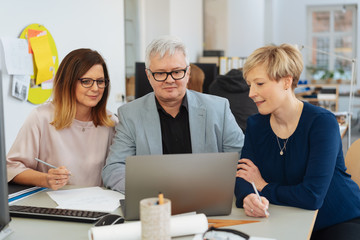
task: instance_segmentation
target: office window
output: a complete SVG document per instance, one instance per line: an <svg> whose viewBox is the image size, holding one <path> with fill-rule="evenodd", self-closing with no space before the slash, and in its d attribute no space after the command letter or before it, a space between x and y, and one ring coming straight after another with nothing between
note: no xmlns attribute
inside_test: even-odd
<svg viewBox="0 0 360 240"><path fill-rule="evenodd" d="M356 25L357 21L357 9L355 5L340 5L336 6L314 6L308 7L307 13L308 15L308 44L313 50L307 52L306 67L308 77L317 80L325 80L331 78L335 80L337 79L341 79L345 81L350 81L351 75L351 62L343 59L340 56L351 59L356 57L356 43L357 29ZM328 54L322 53L322 51L328 53Z"/></svg>

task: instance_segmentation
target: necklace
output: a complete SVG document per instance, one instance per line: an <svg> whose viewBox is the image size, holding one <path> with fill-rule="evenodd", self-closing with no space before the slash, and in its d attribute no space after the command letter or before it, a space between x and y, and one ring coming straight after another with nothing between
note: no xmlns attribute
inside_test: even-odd
<svg viewBox="0 0 360 240"><path fill-rule="evenodd" d="M282 148L280 145L279 139L276 135L277 142L280 150L280 155L283 155L285 150L286 150L286 145L289 139L288 137L284 142L284 144Z"/></svg>
<svg viewBox="0 0 360 240"><path fill-rule="evenodd" d="M87 121L86 122L90 121L91 117L91 114L90 114ZM85 126L82 127L82 132L85 132Z"/></svg>

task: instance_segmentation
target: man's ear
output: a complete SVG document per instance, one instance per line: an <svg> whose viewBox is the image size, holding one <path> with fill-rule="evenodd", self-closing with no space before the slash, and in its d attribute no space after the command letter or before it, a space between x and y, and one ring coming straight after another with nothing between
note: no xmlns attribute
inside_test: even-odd
<svg viewBox="0 0 360 240"><path fill-rule="evenodd" d="M191 75L191 68L189 64L186 74L188 75L187 84L188 85L191 80L190 81Z"/></svg>
<svg viewBox="0 0 360 240"><path fill-rule="evenodd" d="M151 77L151 73L147 70L149 69L144 69L144 70L149 81L150 81Z"/></svg>

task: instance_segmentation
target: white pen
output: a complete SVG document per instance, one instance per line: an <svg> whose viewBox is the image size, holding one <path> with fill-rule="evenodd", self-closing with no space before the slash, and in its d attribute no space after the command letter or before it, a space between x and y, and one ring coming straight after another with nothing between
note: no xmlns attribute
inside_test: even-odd
<svg viewBox="0 0 360 240"><path fill-rule="evenodd" d="M261 197L260 196L254 183L255 182L251 182L253 188L260 202L261 204L262 202ZM266 216L269 216L269 212L265 209L265 212Z"/></svg>
<svg viewBox="0 0 360 240"><path fill-rule="evenodd" d="M52 168L55 168L56 170L57 167L48 163L41 160L37 158L35 158L35 160L48 166Z"/></svg>
<svg viewBox="0 0 360 240"><path fill-rule="evenodd" d="M35 158L35 160L52 168L56 169L57 167L53 165L43 161L44 160L41 160L37 158ZM71 175L71 173L67 174L70 175Z"/></svg>

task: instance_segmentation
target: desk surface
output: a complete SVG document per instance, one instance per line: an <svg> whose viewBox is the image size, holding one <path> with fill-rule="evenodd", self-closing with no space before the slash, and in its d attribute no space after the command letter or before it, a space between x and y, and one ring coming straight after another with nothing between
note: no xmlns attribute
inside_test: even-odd
<svg viewBox="0 0 360 240"><path fill-rule="evenodd" d="M269 210L270 214L269 218L260 219L247 217L242 209L238 209L234 205L231 215L227 216L211 217L218 219L258 220L261 222L234 226L230 227L239 230L253 236L262 237L274 238L278 240L300 240L309 239L316 216L317 211L313 211L290 207L279 206L275 205L270 205ZM14 231L6 240L32 239L41 240L45 240L49 239L56 240L65 239L88 240L88 230L93 226L92 224L71 222L21 218L14 217L10 223L10 228ZM19 205L25 205L49 207L57 207L56 203L51 199L45 191L44 191L15 203ZM179 240L192 239L193 236L175 238ZM121 210L118 209L114 212L121 214Z"/></svg>

